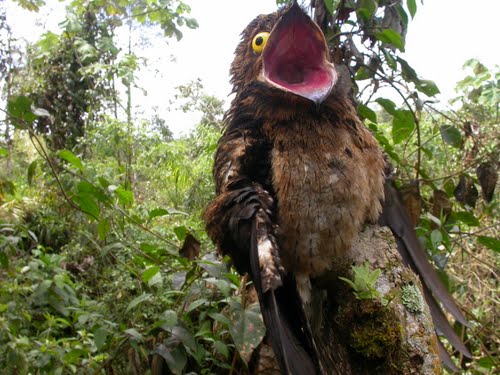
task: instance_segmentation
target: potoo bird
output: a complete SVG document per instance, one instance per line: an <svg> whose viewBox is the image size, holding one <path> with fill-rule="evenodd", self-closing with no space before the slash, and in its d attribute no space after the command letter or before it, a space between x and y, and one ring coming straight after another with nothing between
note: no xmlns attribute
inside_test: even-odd
<svg viewBox="0 0 500 375"><path fill-rule="evenodd" d="M422 250L407 216L390 181L385 178L386 165L380 146L359 118L346 89L348 82L331 61L328 46L321 30L294 1L290 6L272 14L259 16L248 25L236 50L230 73L235 97L225 118L226 129L219 142L213 172L216 184L216 197L209 205L205 214L208 233L221 253L230 255L237 271L249 274L258 293L262 314L274 352L282 372L286 374L326 374L331 373L315 338L310 318L315 305L315 281L330 270L340 255L352 250L353 241L367 223L388 225L394 233L402 259L420 275L435 325L459 351L471 355L450 326L437 300L462 324L468 324L463 315L441 283Z"/></svg>

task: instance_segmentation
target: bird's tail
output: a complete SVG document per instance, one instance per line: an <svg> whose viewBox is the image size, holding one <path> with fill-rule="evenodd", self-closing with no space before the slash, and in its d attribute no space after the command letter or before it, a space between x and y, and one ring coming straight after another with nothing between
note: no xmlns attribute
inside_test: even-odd
<svg viewBox="0 0 500 375"><path fill-rule="evenodd" d="M285 275L281 286L264 291L262 286L256 225L254 221L252 229L250 256L250 268L252 279L258 294L262 314L275 356L283 373L288 375L321 374L317 353L312 336L305 314L302 302L297 292L295 279L289 275Z"/></svg>
<svg viewBox="0 0 500 375"><path fill-rule="evenodd" d="M457 350L467 357L472 358L471 353L450 325L438 301L442 304L445 309L450 312L455 319L463 325L468 326L468 322L460 309L439 278L436 271L429 261L416 235L415 231L408 215L402 204L397 191L389 179L385 184L385 200L381 220L381 225L387 225L393 233L401 256L405 264L410 266L421 278L425 297L429 307L434 324L438 333L443 334ZM441 359L446 366L456 371L456 368L441 344L439 352Z"/></svg>

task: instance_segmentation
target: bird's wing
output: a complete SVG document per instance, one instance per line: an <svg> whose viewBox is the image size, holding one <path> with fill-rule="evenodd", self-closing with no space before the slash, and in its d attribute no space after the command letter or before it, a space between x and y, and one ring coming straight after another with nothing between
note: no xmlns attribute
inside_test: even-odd
<svg viewBox="0 0 500 375"><path fill-rule="evenodd" d="M458 336L450 325L438 302L439 301L446 310L450 312L457 321L468 327L468 323L462 312L439 278L436 271L429 261L417 237L411 221L391 180L387 179L384 187L385 193L385 201L383 205L383 211L380 218L380 224L387 226L391 229L395 237L398 249L405 264L411 267L415 273L417 273L422 281L424 290L424 294L430 309L431 314L436 329L448 339L451 344L465 356L471 357L471 353ZM453 362L449 358L445 350L440 350L440 356L444 363L450 366Z"/></svg>
<svg viewBox="0 0 500 375"><path fill-rule="evenodd" d="M262 314L274 352L281 368L284 373L297 375L318 373L318 362L312 338L293 277L285 275L280 263L278 248L275 238L276 226L274 219L274 204L271 194L265 188L265 182L257 175L263 171L258 164L262 162L261 138L254 133L255 129L240 129L228 129L221 139L215 161L214 174L219 194L209 206L204 214L208 232L222 253L230 256L236 268L241 274L248 273L254 283L259 299ZM251 155L261 155L260 159Z"/></svg>

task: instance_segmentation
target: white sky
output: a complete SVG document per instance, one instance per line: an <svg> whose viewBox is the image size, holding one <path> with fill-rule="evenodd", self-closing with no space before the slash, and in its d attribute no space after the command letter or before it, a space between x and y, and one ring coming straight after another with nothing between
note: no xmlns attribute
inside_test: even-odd
<svg viewBox="0 0 500 375"><path fill-rule="evenodd" d="M154 45L141 51L135 50L136 54L147 57L149 65L138 74L141 78L139 85L148 92L146 97L140 91L134 92L134 101L144 112L156 105L176 136L188 132L199 119L199 114L187 114L167 109L176 106L168 104L175 93L174 87L201 78L206 91L220 98L226 98L230 91L228 72L233 52L239 40L239 34L257 14L273 12L276 8L275 0L185 0L192 8L191 16L197 19L200 26L197 30L183 29L184 37L180 42L157 39L153 40ZM500 62L500 53L498 48L500 0L426 0L424 6L417 0L418 8L416 16L410 24L404 57L422 78L434 80L443 94L440 99L445 102L453 96L456 82L465 76L462 66L467 59L475 57L491 68ZM33 41L42 31L34 32L34 18L38 18L48 28L55 31L58 22L62 21L64 13L52 10L49 14L30 15L9 6L8 22L15 27L15 32ZM171 62L171 56L175 56L175 62Z"/></svg>

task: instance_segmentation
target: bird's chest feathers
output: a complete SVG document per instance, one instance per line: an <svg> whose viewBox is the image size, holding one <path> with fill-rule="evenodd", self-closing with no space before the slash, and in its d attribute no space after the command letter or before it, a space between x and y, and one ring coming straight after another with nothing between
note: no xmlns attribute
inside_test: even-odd
<svg viewBox="0 0 500 375"><path fill-rule="evenodd" d="M313 276L318 275L330 267L336 256L349 249L353 238L359 231L363 223L376 220L380 212L380 201L383 189L383 162L381 154L370 133L364 128L358 129L363 133L361 139L367 137L368 142L359 143L359 137L346 127L338 127L327 124L316 124L305 126L295 123L274 128L272 134L272 183L276 194L280 233L279 237L281 257L287 269Z"/></svg>

